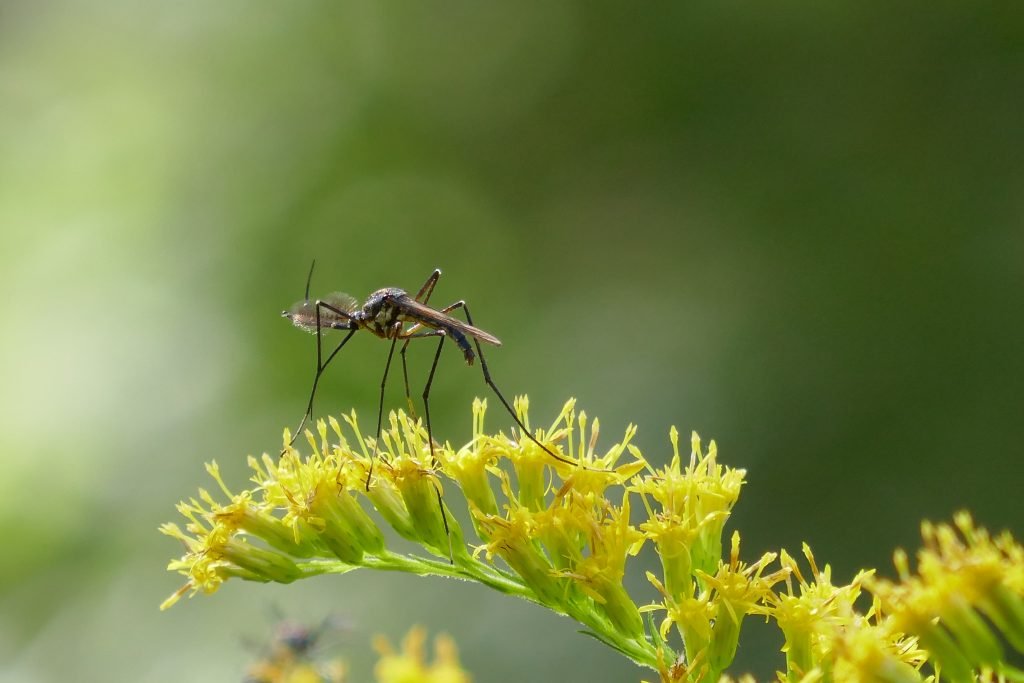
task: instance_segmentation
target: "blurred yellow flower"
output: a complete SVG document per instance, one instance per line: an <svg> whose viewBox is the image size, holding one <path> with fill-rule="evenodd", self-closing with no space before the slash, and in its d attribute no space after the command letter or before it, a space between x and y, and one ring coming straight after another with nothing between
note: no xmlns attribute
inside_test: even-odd
<svg viewBox="0 0 1024 683"><path fill-rule="evenodd" d="M977 676L997 675L1024 681L1024 671L1008 663L1010 650L1018 660L1024 651L1024 548L1007 533L992 539L987 531L976 527L969 513L961 512L955 516L953 525L924 523L921 528L925 546L918 552L917 575L911 573L906 553L897 550L895 561L900 578L898 582L873 577L866 585L877 597L882 607L890 616L893 630L916 636L931 661L951 680L970 680Z"/></svg>
<svg viewBox="0 0 1024 683"><path fill-rule="evenodd" d="M472 680L468 673L461 668L455 643L451 638L443 634L438 635L434 642L434 660L427 662L426 649L426 632L423 628L413 627L403 640L400 650L396 650L384 637L378 637L375 642L375 648L381 656L374 670L376 683L468 683Z"/></svg>

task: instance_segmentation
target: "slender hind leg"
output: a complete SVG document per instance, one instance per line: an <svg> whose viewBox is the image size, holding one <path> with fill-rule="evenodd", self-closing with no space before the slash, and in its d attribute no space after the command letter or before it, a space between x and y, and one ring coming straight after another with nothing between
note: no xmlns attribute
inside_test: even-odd
<svg viewBox="0 0 1024 683"><path fill-rule="evenodd" d="M425 416L432 466L437 468L438 464L434 450L434 441L432 437L432 433L429 406L429 394L444 342L447 336L443 330L438 331L439 340L430 371L422 396L424 404ZM436 486L435 491L449 545L449 561L454 564L450 530L447 515L441 494L440 486Z"/></svg>
<svg viewBox="0 0 1024 683"><path fill-rule="evenodd" d="M422 396L424 406L426 427L432 467L437 468L438 464L432 434L432 430L429 406L429 397L430 391L445 339L447 335L444 330L430 330L411 334L407 331L404 338L405 342L401 353L404 361L405 355L405 350L412 339L438 336L439 340L425 387ZM435 492L446 536L449 543L449 561L454 564L454 557L451 542L451 533L440 485L435 483ZM381 428L384 385L397 337L392 343L384 378L382 382L381 401L378 418L377 440L374 444L379 443ZM408 381L406 375L406 387L407 399L412 403L409 397ZM369 489L370 474L365 485ZM372 460L370 473L372 473Z"/></svg>
<svg viewBox="0 0 1024 683"><path fill-rule="evenodd" d="M554 459L567 464L574 465L578 464L573 461L557 454L548 447L535 438L519 418L511 404L507 401L494 382L489 371L479 340L474 337L473 342L476 348L485 382L492 390L509 413L524 435L541 448ZM459 308L463 310L467 321L470 325L474 324L468 307L463 300L452 305L449 309Z"/></svg>
<svg viewBox="0 0 1024 683"><path fill-rule="evenodd" d="M405 352L411 339L432 336L438 336L439 340L424 389L422 396L432 466L438 468L438 462L436 458L429 406L429 396L436 370L447 333L443 330L432 330L416 333L412 331L421 326L414 325L406 331L407 336L402 349L403 365L404 369ZM451 544L450 528L445 507L443 501L440 486L436 486L435 491L444 526L445 533L449 543L449 561L454 564L453 550ZM417 298L424 296L422 303L426 303L440 274L440 270L436 270L421 290ZM407 399L412 407L408 383L408 379L406 374L406 393ZM447 313L462 302L441 309L441 313Z"/></svg>
<svg viewBox="0 0 1024 683"><path fill-rule="evenodd" d="M426 425L432 465L436 467L437 462L434 450L434 441L432 437L432 431L429 404L429 396L436 369L437 368L444 342L447 336L444 331L438 331L439 340L428 377L422 395L424 405Z"/></svg>
<svg viewBox="0 0 1024 683"><path fill-rule="evenodd" d="M380 386L380 391L376 432L376 436L367 475L365 486L366 490L369 491L374 465L379 448L379 444L381 436L383 408L386 384L388 375L396 344L398 340L398 335L395 335L392 339L386 364Z"/></svg>

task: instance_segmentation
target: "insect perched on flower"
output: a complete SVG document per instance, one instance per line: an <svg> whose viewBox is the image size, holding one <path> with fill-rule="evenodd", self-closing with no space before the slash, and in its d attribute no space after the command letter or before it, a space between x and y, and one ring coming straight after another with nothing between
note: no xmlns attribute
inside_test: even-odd
<svg viewBox="0 0 1024 683"><path fill-rule="evenodd" d="M560 455L534 437L493 381L480 342L501 346L500 339L474 325L469 307L462 299L438 310L427 305L442 271L436 268L413 297L400 288L383 288L372 293L360 307L352 296L339 292L310 302L309 290L313 269L311 265L304 299L281 313L297 327L315 334L317 339L317 366L306 411L292 438L292 443L312 413L315 395L321 375L337 354L358 330L364 329L391 343L382 379L376 431L378 442L381 432L385 387L397 341L402 340L401 355L406 397L411 407L406 354L410 341L422 338L438 337L438 344L423 392L424 414L432 460L434 452L429 405L429 395L444 342L449 336L460 349L468 365L472 365L478 355L485 383L492 389L525 436L535 443L554 459L567 464L575 464L572 460ZM324 361L322 350L322 333L324 329L348 330L347 334ZM466 317L465 323L450 314L460 309ZM365 483L368 489L372 468Z"/></svg>
<svg viewBox="0 0 1024 683"><path fill-rule="evenodd" d="M275 625L269 641L260 646L260 658L248 667L244 683L281 683L297 681L308 681L312 683L342 683L345 679L345 666L341 660L326 661L316 655L318 646L322 645L325 633L343 630L345 625L333 617L328 617L313 627L299 621L281 618Z"/></svg>

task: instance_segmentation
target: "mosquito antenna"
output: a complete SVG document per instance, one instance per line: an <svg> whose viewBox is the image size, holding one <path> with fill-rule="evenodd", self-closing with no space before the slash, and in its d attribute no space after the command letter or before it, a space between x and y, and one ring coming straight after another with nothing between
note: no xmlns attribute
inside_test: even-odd
<svg viewBox="0 0 1024 683"><path fill-rule="evenodd" d="M312 276L315 266L316 261L314 257L307 278L307 282L306 282L304 299L307 303L309 300L309 294Z"/></svg>

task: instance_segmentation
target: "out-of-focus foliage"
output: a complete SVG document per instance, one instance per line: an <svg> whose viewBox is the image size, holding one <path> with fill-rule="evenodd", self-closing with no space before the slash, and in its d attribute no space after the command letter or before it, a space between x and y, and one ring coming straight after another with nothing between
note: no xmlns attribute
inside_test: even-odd
<svg viewBox="0 0 1024 683"><path fill-rule="evenodd" d="M846 582L859 565L886 565L890 547L914 545L918 521L969 507L984 526L1022 531L1017 476L1020 462L1024 259L1021 188L1024 178L1024 15L1016 5L841 3L450 3L33 2L15 0L0 7L0 281L6 296L0 341L3 476L0 480L0 668L9 680L228 680L242 675L246 624L260 623L271 599L242 586L161 616L154 608L174 584L162 570L168 547L154 530L204 459L243 471L227 454L271 450L301 415L313 369L313 342L277 316L300 296L311 258L319 259L314 292L347 291L358 298L385 284L416 289L434 267L444 268L436 301L469 300L476 322L505 342L488 357L505 393L527 392L542 415L571 395L611 422L643 418L637 442L654 462L669 423L715 435L752 483L735 521L751 554L808 540ZM287 587L274 595L307 619L338 611L369 632L401 633L414 621L453 633L468 668L491 680L636 678L597 643L580 642L569 623L480 594L474 599L401 576L352 576L350 581ZM319 409L373 411L387 347L360 334L325 377ZM431 405L436 430L458 444L471 432L465 410L485 388L478 372L453 353L442 359ZM420 387L431 359L426 346L411 353L412 378ZM755 649L738 653L737 669L768 674ZM352 659L353 676L366 679L373 658ZM387 396L393 406L403 401L397 380Z"/></svg>

